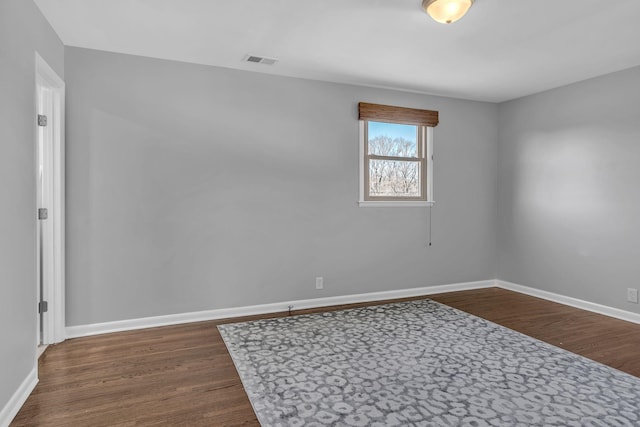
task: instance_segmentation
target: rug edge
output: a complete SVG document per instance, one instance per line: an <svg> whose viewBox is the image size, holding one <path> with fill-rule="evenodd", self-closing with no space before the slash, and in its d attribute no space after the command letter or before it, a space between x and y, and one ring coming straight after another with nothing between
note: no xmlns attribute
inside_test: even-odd
<svg viewBox="0 0 640 427"><path fill-rule="evenodd" d="M261 426L265 425L260 415L256 409L254 403L247 390L243 377L238 368L238 362L230 350L226 335L227 333L221 326L223 327L227 324L216 325L216 326L221 336L227 350L227 352L231 358L235 369L238 376L240 378L242 387L255 415L258 422ZM240 323L245 323L243 322L237 322Z"/></svg>

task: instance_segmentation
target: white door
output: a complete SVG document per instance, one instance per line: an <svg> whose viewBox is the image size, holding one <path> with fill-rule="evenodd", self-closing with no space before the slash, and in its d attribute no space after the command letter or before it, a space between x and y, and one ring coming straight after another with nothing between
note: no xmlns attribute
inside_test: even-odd
<svg viewBox="0 0 640 427"><path fill-rule="evenodd" d="M38 314L38 344L48 343L50 337L45 337L45 318L47 318L48 306L47 290L50 285L52 272L51 265L52 257L51 238L52 234L51 225L51 220L49 219L50 209L52 173L51 167L52 127L48 121L51 116L51 91L45 87L37 83L37 119L38 123L37 144L37 161L36 165L37 181L37 224L36 228L37 234L37 256L38 298L37 302Z"/></svg>
<svg viewBox="0 0 640 427"><path fill-rule="evenodd" d="M36 218L37 252L37 293L36 310L38 318L38 345L56 343L64 340L64 83L37 53L36 55L36 109L37 115L34 119L37 127L36 156L37 210L34 214Z"/></svg>

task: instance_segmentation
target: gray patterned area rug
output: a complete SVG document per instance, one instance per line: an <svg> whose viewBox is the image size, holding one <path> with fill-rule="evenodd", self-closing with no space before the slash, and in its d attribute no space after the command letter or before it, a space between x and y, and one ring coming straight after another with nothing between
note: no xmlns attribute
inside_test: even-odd
<svg viewBox="0 0 640 427"><path fill-rule="evenodd" d="M640 379L482 319L430 300L418 301L225 325L218 327L233 359L260 423L264 426L489 426L640 426Z"/></svg>

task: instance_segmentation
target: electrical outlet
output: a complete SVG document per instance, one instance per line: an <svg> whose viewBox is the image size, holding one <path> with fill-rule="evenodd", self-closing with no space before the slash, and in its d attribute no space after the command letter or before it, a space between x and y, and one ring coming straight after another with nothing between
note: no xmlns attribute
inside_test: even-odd
<svg viewBox="0 0 640 427"><path fill-rule="evenodd" d="M321 290L319 289L323 289L323 277L316 277L315 281L316 289Z"/></svg>
<svg viewBox="0 0 640 427"><path fill-rule="evenodd" d="M630 302L634 303L638 303L638 289L632 288L628 288L627 291L627 301Z"/></svg>

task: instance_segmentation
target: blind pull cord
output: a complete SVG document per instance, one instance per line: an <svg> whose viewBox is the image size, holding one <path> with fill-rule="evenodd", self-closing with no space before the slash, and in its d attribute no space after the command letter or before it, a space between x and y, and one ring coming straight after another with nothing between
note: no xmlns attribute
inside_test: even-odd
<svg viewBox="0 0 640 427"><path fill-rule="evenodd" d="M428 235L428 246L431 247L432 245L432 212L433 194L433 190L429 197L431 202L429 206L429 214ZM434 148L433 141L430 142L432 143L431 150L431 168L432 166L431 180L433 180L435 176L434 157ZM433 181L431 184L431 188L433 188Z"/></svg>
<svg viewBox="0 0 640 427"><path fill-rule="evenodd" d="M428 245L431 246L432 246L432 242L431 238L432 234L432 206L429 206L429 219L428 238Z"/></svg>

